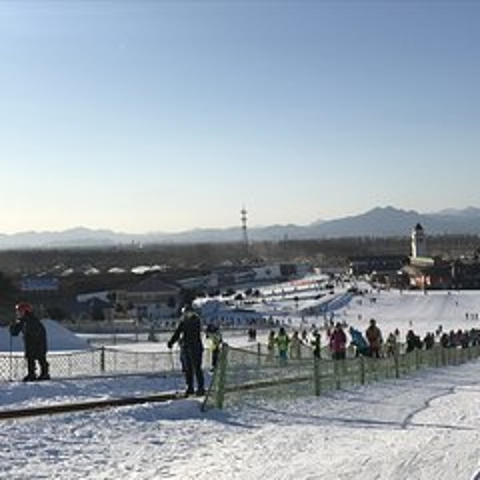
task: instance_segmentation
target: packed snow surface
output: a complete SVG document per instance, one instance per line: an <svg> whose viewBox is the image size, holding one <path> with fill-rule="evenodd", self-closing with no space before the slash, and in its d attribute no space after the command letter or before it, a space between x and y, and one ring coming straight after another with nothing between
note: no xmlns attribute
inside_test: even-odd
<svg viewBox="0 0 480 480"><path fill-rule="evenodd" d="M456 480L474 478L480 466L480 361L473 361L464 365L420 371L408 377L340 390L318 397L313 396L286 400L261 397L237 403L223 410L200 411L200 399L192 398L160 403L14 420L2 420L0 431L0 478L17 479L246 479L319 479ZM402 293L392 291L375 294L375 302L366 297L355 297L336 316L362 328L373 315L385 333L397 326L403 335L411 326L420 334L443 325L444 329L478 327L480 322L474 315L480 311L480 292ZM1 383L0 409L91 399L106 398L183 389L183 383L158 375L98 379L55 380L30 384Z"/></svg>
<svg viewBox="0 0 480 480"><path fill-rule="evenodd" d="M0 429L1 447L0 478L17 479L165 479L229 479L406 479L469 479L477 470L480 457L480 362L474 362L460 366L422 372L412 377L337 392L317 398L313 397L286 402L272 400L239 405L223 411L213 410L201 413L197 399L187 399L166 403L15 420L4 420ZM155 388L158 378L130 378L102 385L80 380L67 385L61 382L5 386L1 399L9 403L15 398L33 403L45 394L59 399L92 394L132 393Z"/></svg>

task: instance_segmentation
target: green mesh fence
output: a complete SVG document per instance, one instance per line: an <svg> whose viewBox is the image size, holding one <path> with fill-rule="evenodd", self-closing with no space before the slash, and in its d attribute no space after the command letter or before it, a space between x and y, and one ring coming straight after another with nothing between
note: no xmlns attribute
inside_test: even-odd
<svg viewBox="0 0 480 480"><path fill-rule="evenodd" d="M465 348L443 348L437 344L432 350L415 350L409 353L400 353L394 356L377 359L362 357L333 361L324 349L321 359L314 359L311 348L304 346L293 358L283 361L261 344L253 344L247 348L234 348L224 344L221 351L220 359L204 403L205 408L215 406L220 408L230 403L249 399L319 395L332 390L411 374L419 369L461 364L480 356L480 346ZM166 352L151 352L126 350L119 347L103 347L79 352L50 353L47 357L52 378L70 378L138 374L181 375L181 365L178 351ZM26 375L26 365L22 353L0 353L0 381L19 381ZM209 365L209 352L206 350L204 366Z"/></svg>
<svg viewBox="0 0 480 480"><path fill-rule="evenodd" d="M349 357L344 360L333 360L325 358L314 359L311 350L307 349L298 357L283 361L259 345L244 349L235 348L224 345L221 352L219 365L216 370L204 404L205 409L213 407L221 408L233 403L263 398L279 398L317 395L354 385L362 385L372 382L404 376L421 369L460 364L480 356L480 346L474 346L466 348L444 348L437 346L429 350L417 350L407 353L399 353L381 358L359 357Z"/></svg>
<svg viewBox="0 0 480 480"><path fill-rule="evenodd" d="M285 361L270 353L259 344L245 349L234 348L224 344L221 351L219 364L212 379L212 383L205 400L204 407L208 408L213 406L219 408L223 407L225 398L232 401L258 395L258 391L264 391L267 396L275 395L277 391L283 395L290 395L297 396L302 394L313 395L313 359L310 351L308 355Z"/></svg>

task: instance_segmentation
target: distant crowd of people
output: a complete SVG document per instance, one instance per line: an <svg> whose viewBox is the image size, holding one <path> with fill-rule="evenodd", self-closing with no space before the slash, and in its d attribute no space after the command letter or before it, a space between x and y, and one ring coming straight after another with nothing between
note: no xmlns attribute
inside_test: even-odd
<svg viewBox="0 0 480 480"><path fill-rule="evenodd" d="M347 351L350 345L354 350L356 355L361 355L375 357L380 357L383 343L382 334L374 319L372 319L364 335L358 330L353 327L349 327L350 343L348 340L344 325L339 321L326 331L326 336L328 340L328 347L332 359L339 360L347 358ZM300 358L306 354L301 352L306 350L302 347L309 347L314 357L321 358L322 346L322 335L318 329L314 328L310 337L306 329L304 329L301 334L295 329L289 337L284 327L280 327L279 331L271 330L267 342L267 349L268 353L271 357L276 353L281 361L285 362L289 358L295 359Z"/></svg>
<svg viewBox="0 0 480 480"><path fill-rule="evenodd" d="M305 329L300 333L294 329L290 336L282 325L278 331L270 330L267 342L267 351L270 358L276 356L284 363L288 358L295 359L308 355L312 355L317 358L321 358L322 350L329 353L330 358L337 360L345 359L349 355L356 357L361 356L375 358L390 357L398 353L401 345L404 352L408 353L418 349L430 350L437 344L445 348L465 348L475 345L480 345L480 330L474 329L443 332L441 326L434 332L426 332L422 339L411 327L407 332L403 343L398 328L390 332L385 339L375 319L370 319L368 326L364 332L352 326L349 327L339 321L325 330L326 344L322 346L322 335L318 329L314 327L310 335Z"/></svg>
<svg viewBox="0 0 480 480"><path fill-rule="evenodd" d="M401 345L403 350L408 353L417 349L431 349L436 343L445 348L464 347L480 344L480 330L443 332L441 325L435 332L427 332L422 339L411 327L407 332L403 343L398 328L389 333L385 339L375 319L371 318L365 331L339 322L331 323L322 331L313 325L311 329L293 330L289 333L284 325L269 331L266 347L267 351L267 361L277 359L283 366L291 359L312 358L322 358L322 352L334 360L343 360L348 356L378 358L393 356L398 353ZM187 386L186 394L205 395L205 382L202 366L203 351L201 317L188 305L184 310L179 324L168 343L169 349L177 342L180 347L180 358ZM210 368L212 372L217 368L223 339L218 325L208 324L205 330L206 338L210 341L211 357L211 364ZM247 330L248 341L257 342L257 326L251 325ZM322 338L326 340L322 345Z"/></svg>
<svg viewBox="0 0 480 480"><path fill-rule="evenodd" d="M445 348L464 348L468 346L480 344L480 330L443 332L441 325L435 332L427 332L422 339L412 328L407 331L404 344L401 340L400 330L396 329L388 334L385 339L375 319L371 318L364 332L359 329L339 322L331 322L324 331L325 345L322 344L322 331L313 325L310 331L306 329L299 330L293 329L289 335L285 326L270 330L267 339L267 361L277 359L282 364L287 364L289 359L314 358L322 359L322 352L327 352L332 360L343 360L348 356L377 358L393 356L399 352L400 344L406 353L419 349L431 349L436 343ZM184 309L179 325L168 342L169 349L177 342L180 347L180 358L187 386L186 394L205 395L205 382L202 366L203 351L201 318L190 305ZM217 367L223 339L218 325L208 324L205 330L206 337L210 341L212 373ZM257 342L257 328L253 325L247 329L248 340Z"/></svg>

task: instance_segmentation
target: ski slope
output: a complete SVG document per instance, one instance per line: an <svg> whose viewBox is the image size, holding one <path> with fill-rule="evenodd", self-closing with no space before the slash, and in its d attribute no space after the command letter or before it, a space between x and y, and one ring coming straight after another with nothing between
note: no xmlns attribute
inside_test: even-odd
<svg viewBox="0 0 480 480"><path fill-rule="evenodd" d="M478 292L468 291L451 292L439 291L428 292L427 294L417 291L409 291L401 293L397 290L370 293L362 297L354 297L348 307L337 312L336 317L344 320L349 324L366 327L370 318L375 318L380 326L385 332L399 328L402 334L412 327L418 334L423 334L429 331L434 331L440 324L444 331L461 329L480 328L480 322L478 318L480 311L480 297Z"/></svg>
<svg viewBox="0 0 480 480"><path fill-rule="evenodd" d="M331 282L323 277L312 276L302 284L301 288L288 283L274 287L259 289L260 296L246 301L243 307L260 313L266 318L294 329L310 329L314 326L320 328L338 321L362 330L367 329L370 319L375 318L386 339L389 332L398 328L403 339L410 328L421 336L428 332L434 332L441 326L443 331L463 329L480 328L480 294L476 291L431 291L425 292L416 290L406 291L377 289L365 282L339 282L331 288L325 288ZM216 309L212 319L221 317L223 312L228 310L227 303L233 304L232 298L223 299L215 298ZM357 288L362 294L351 294L352 287ZM200 307L211 300L200 301ZM217 304L224 301L223 308Z"/></svg>

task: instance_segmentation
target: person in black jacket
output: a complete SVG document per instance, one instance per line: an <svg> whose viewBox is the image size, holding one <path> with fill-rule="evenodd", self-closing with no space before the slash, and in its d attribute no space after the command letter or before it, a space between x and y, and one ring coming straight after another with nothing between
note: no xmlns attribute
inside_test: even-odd
<svg viewBox="0 0 480 480"><path fill-rule="evenodd" d="M50 379L49 370L49 365L46 358L48 348L46 330L41 321L35 316L32 306L26 302L22 302L16 305L16 315L17 321L10 326L10 332L12 336L17 336L21 331L23 335L25 355L27 362L27 376L23 379L24 381L45 380ZM36 362L38 361L40 368L40 374L37 379L36 372Z"/></svg>
<svg viewBox="0 0 480 480"><path fill-rule="evenodd" d="M204 377L202 369L203 346L201 338L201 321L199 316L193 311L191 307L186 307L183 314L180 322L174 333L166 345L171 349L176 342L181 341L185 363L185 377L187 385L186 395L190 395L194 393L194 377L196 378L197 386L196 395L205 395L204 382Z"/></svg>

